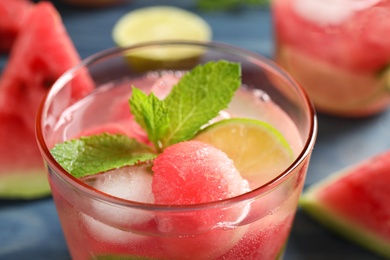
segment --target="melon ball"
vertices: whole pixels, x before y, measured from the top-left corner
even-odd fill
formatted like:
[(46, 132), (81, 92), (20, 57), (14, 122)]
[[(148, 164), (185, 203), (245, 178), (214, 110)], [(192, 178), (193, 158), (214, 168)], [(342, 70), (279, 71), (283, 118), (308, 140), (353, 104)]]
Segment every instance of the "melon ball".
[[(181, 205), (190, 205), (223, 200), (249, 191), (249, 183), (242, 178), (233, 163), (224, 152), (208, 144), (197, 141), (187, 141), (170, 146), (154, 160), (152, 186), (152, 190), (156, 204)], [(238, 228), (226, 228), (227, 223), (234, 223), (239, 219), (246, 215), (245, 204), (240, 204), (222, 208), (210, 208), (191, 210), (160, 212), (157, 216), (156, 221), (158, 229), (166, 235), (161, 237), (161, 242), (171, 258), (192, 259), (213, 259), (227, 252), (233, 245), (239, 241), (245, 232), (246, 227)]]
[(243, 193), (249, 190), (247, 181), (243, 179), (235, 167), (233, 161), (222, 151), (208, 144), (197, 141), (188, 141), (173, 145), (165, 149), (163, 153), (154, 160), (153, 170), (152, 191), (154, 195), (156, 204), (183, 205), (204, 203), (226, 199)]

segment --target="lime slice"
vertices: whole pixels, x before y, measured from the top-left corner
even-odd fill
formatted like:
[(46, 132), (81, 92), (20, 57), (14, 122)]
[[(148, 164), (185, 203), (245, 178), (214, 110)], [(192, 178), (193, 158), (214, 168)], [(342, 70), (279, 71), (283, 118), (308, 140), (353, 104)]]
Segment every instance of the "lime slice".
[[(115, 25), (113, 31), (113, 38), (116, 44), (123, 47), (124, 46), (151, 41), (168, 40), (173, 40), (208, 41), (211, 37), (211, 30), (207, 22), (197, 15), (191, 12), (179, 8), (166, 6), (155, 6), (138, 9), (123, 16)], [(167, 53), (168, 56), (175, 55), (172, 50), (172, 53)]]
[(294, 158), (292, 150), (289, 144), (282, 134), (272, 126), (264, 122), (252, 119), (237, 118), (233, 118), (220, 121), (207, 127), (198, 134), (194, 139), (200, 141), (210, 144), (226, 153), (230, 159), (232, 159), (236, 167), (242, 176), (252, 181), (264, 183), (274, 178), (289, 166), (293, 162)]
[[(210, 40), (212, 34), (211, 29), (207, 22), (199, 16), (191, 12), (179, 8), (167, 6), (156, 6), (152, 7), (148, 7), (135, 10), (123, 16), (115, 25), (113, 29), (112, 36), (114, 41), (118, 46), (123, 47), (153, 41), (174, 40), (198, 41), (202, 42)], [(140, 67), (149, 65), (158, 62), (163, 62), (167, 63), (174, 61), (176, 66), (178, 61), (182, 64), (191, 64), (186, 67), (193, 66), (199, 56), (205, 51), (200, 47), (157, 46), (156, 48), (151, 48), (135, 50), (131, 51), (130, 61)], [(167, 64), (154, 64), (153, 70), (157, 66), (162, 66), (167, 67)], [(173, 65), (168, 67), (174, 67)]]

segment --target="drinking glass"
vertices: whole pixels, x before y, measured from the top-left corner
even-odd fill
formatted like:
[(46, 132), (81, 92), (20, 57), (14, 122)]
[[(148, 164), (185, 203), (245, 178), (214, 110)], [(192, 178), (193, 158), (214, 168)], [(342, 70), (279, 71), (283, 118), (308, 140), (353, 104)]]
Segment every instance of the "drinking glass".
[[(317, 131), (315, 111), (305, 92), (288, 74), (271, 61), (257, 54), (240, 48), (219, 43), (167, 41), (153, 42), (107, 50), (85, 59), (77, 66), (68, 71), (56, 81), (40, 107), (37, 120), (37, 141), (47, 168), (54, 201), (71, 255), (73, 259), (274, 259), (282, 257), (297, 207), (298, 199), (301, 193)], [(162, 205), (128, 200), (108, 194), (94, 187), (86, 180), (75, 178), (59, 165), (49, 151), (55, 144), (63, 142), (90, 130), (104, 126), (111, 130), (136, 132), (138, 127), (123, 117), (128, 112), (127, 102), (133, 85), (146, 89), (156, 84), (166, 84), (167, 78), (160, 75), (176, 75), (191, 69), (196, 65), (219, 60), (226, 60), (240, 63), (242, 70), (242, 86), (227, 110), (241, 117), (256, 118), (276, 127), (289, 143), (294, 158), (285, 166), (275, 165), (275, 172), (261, 176), (242, 176), (251, 180), (251, 190), (243, 194), (224, 200), (192, 205)]]
[(275, 57), (276, 61), (292, 75), (306, 90), (315, 105), (318, 112), (345, 117), (363, 117), (373, 115), (386, 110), (390, 103), (390, 75), (389, 71), (390, 55), (390, 38), (385, 36), (390, 30), (390, 1), (386, 0), (280, 0), (272, 0), (272, 12), (274, 21), (276, 46)]

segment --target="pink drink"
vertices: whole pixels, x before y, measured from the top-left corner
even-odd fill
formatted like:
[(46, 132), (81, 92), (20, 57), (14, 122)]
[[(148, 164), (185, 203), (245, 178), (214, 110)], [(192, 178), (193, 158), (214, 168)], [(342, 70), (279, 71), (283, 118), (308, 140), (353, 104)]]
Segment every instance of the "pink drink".
[[(136, 259), (130, 257), (145, 257), (141, 259), (275, 259), (281, 257), (292, 224), (298, 201), (303, 185), (315, 134), (315, 122), (313, 111), (305, 96), (287, 75), (281, 74), (269, 63), (264, 68), (245, 59), (247, 52), (238, 49), (232, 56), (230, 47), (215, 45), (201, 45), (208, 50), (201, 58), (201, 62), (213, 59), (241, 60), (243, 70), (243, 87), (237, 91), (228, 109), (220, 113), (220, 117), (240, 117), (255, 118), (270, 123), (282, 133), (291, 145), (294, 157), (288, 169), (249, 178), (250, 191), (238, 196), (221, 201), (191, 205), (153, 205), (152, 193), (148, 190), (150, 180), (140, 167), (137, 177), (130, 180), (114, 179), (121, 175), (120, 171), (109, 177), (107, 173), (96, 175), (78, 180), (66, 173), (50, 156), (47, 149), (55, 144), (83, 134), (98, 133), (104, 131), (129, 135), (141, 141), (148, 142), (144, 133), (134, 122), (128, 110), (128, 100), (131, 94), (131, 84), (148, 92), (152, 88), (161, 98), (165, 95), (182, 71), (149, 72), (133, 75), (127, 71), (119, 77), (105, 79), (107, 84), (95, 79), (101, 86), (94, 92), (77, 102), (66, 100), (67, 93), (61, 85), (61, 79), (57, 84), (38, 118), (38, 139), (49, 168), (49, 179), (60, 220), (73, 259), (125, 259)], [(125, 189), (127, 184), (133, 186), (131, 194), (123, 196), (120, 190)], [(145, 45), (144, 48), (163, 48), (164, 46)], [(260, 58), (253, 54), (259, 62), (266, 62)], [(168, 45), (183, 45), (178, 43), (172, 43)], [(264, 87), (264, 92), (256, 87)], [(118, 50), (115, 55), (122, 55)]]
[(319, 111), (336, 115), (359, 117), (377, 113), (387, 108), (390, 102), (389, 78), (388, 67), (390, 60), (390, 39), (384, 36), (390, 31), (390, 0), (341, 0), (337, 1), (315, 0), (274, 0), (272, 5), (274, 18), (277, 49), (276, 50), (276, 59), (280, 65), (289, 71), (305, 88)]

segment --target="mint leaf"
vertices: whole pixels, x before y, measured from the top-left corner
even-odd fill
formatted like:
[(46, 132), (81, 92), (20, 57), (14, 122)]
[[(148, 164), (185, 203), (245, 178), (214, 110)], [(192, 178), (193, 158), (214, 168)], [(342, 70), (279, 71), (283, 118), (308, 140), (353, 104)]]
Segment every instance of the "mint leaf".
[(135, 119), (140, 125), (148, 134), (148, 139), (153, 143), (157, 150), (160, 150), (160, 144), (159, 142), (165, 134), (169, 126), (170, 121), (168, 115), (168, 111), (163, 101), (160, 100), (152, 93), (148, 96), (138, 89), (133, 87), (132, 90), (132, 97), (129, 101), (131, 111), (135, 117)]
[(161, 142), (164, 147), (183, 141), (191, 139), (200, 129), (202, 126), (218, 115), (219, 111), (226, 108), (230, 102), (235, 92), (241, 86), (241, 69), (239, 64), (226, 61), (219, 61), (217, 62), (209, 62), (202, 66), (198, 66), (183, 76), (176, 86), (174, 86), (170, 94), (164, 100), (165, 105), (168, 110), (168, 115), (170, 119), (169, 127)]
[(57, 162), (67, 171), (75, 177), (79, 178), (116, 168), (135, 164), (138, 162), (154, 159), (156, 155), (150, 147), (124, 135), (115, 134), (115, 135), (104, 133), (102, 134), (89, 136), (71, 140), (57, 145), (51, 150), (51, 153)]

